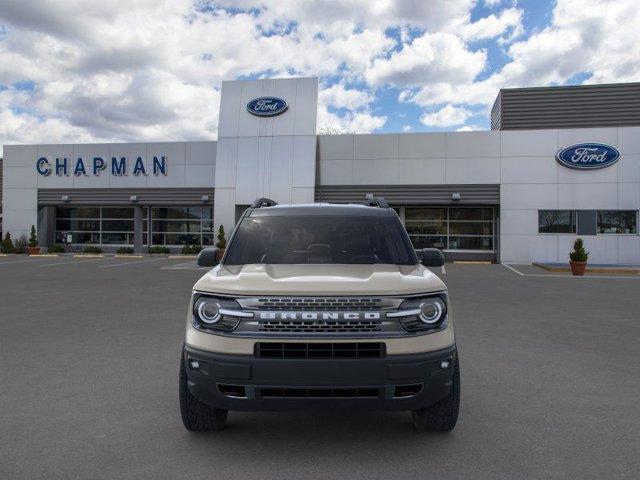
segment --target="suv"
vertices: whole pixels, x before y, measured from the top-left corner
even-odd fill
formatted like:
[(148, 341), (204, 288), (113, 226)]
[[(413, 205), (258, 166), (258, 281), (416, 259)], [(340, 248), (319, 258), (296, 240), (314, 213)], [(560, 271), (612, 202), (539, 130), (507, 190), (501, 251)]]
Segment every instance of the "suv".
[(382, 198), (374, 198), (366, 205), (278, 205), (269, 199), (259, 199), (243, 214), (218, 265), (216, 248), (204, 249), (198, 257), (198, 266), (215, 267), (198, 280), (194, 287), (187, 316), (185, 341), (180, 365), (179, 388), (181, 416), (186, 429), (193, 431), (223, 430), (229, 410), (250, 411), (304, 409), (321, 406), (411, 411), (415, 427), (421, 431), (446, 431), (454, 429), (458, 414), (460, 394), (459, 364), (446, 285), (426, 267), (444, 266), (443, 254), (434, 248), (415, 251), (397, 215)]

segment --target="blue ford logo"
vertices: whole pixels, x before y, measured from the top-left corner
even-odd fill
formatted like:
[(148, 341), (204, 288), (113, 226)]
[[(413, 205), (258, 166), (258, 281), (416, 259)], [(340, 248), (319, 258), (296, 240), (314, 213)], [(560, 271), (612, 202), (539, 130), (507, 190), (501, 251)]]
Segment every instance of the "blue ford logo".
[(556, 158), (558, 162), (567, 167), (575, 169), (600, 169), (611, 165), (617, 162), (620, 155), (619, 151), (615, 148), (605, 144), (595, 143), (584, 143), (570, 146), (564, 148), (557, 153)]
[(250, 101), (247, 105), (248, 112), (257, 116), (274, 116), (279, 115), (286, 111), (288, 107), (287, 103), (283, 99), (276, 97), (260, 97)]

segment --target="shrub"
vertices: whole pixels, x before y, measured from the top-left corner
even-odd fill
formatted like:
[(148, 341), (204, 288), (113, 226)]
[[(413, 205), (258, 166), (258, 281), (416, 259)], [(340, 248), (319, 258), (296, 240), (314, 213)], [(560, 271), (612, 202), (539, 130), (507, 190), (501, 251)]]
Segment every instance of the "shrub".
[(119, 247), (116, 252), (118, 254), (132, 254), (134, 253), (134, 249), (130, 247)]
[(589, 252), (586, 252), (584, 246), (582, 238), (577, 238), (574, 243), (573, 250), (570, 254), (570, 260), (574, 262), (587, 262), (589, 254)]
[(82, 251), (83, 253), (88, 254), (98, 254), (102, 253), (102, 249), (100, 247), (89, 245), (90, 246), (85, 246)]
[(65, 253), (65, 249), (64, 245), (60, 244), (56, 244), (48, 248), (48, 253)]
[(13, 253), (14, 249), (14, 246), (9, 232), (7, 232), (5, 236), (0, 245), (0, 251), (3, 253), (7, 254), (9, 253)]
[(36, 230), (34, 225), (32, 225), (31, 228), (29, 240), (29, 247), (37, 247), (38, 245), (37, 235)]
[(14, 243), (14, 253), (18, 254), (22, 254), (26, 253), (28, 245), (28, 241), (26, 236), (22, 234)]
[(220, 225), (219, 228), (217, 235), (217, 241), (215, 245), (219, 250), (224, 250), (226, 247), (227, 242), (226, 240), (225, 233), (223, 225)]
[(149, 247), (149, 250), (148, 250), (150, 254), (168, 254), (170, 253), (169, 249), (165, 246), (161, 245), (156, 245)]
[(181, 253), (187, 255), (193, 255), (197, 254), (202, 250), (202, 246), (200, 245), (183, 245)]

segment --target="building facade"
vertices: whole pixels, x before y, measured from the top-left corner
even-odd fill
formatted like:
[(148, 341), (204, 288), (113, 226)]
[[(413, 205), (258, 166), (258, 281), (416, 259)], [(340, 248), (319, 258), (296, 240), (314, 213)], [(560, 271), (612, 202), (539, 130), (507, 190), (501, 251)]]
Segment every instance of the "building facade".
[[(397, 211), (416, 247), (438, 247), (451, 259), (487, 259), (505, 262), (566, 262), (576, 236), (584, 239), (592, 263), (640, 264), (640, 238), (638, 234), (638, 211), (640, 207), (640, 126), (634, 126), (633, 116), (614, 125), (548, 129), (540, 120), (532, 128), (466, 132), (347, 135), (316, 135), (318, 83), (316, 77), (223, 82), (218, 142), (65, 145), (5, 145), (3, 168), (3, 229), (16, 238), (36, 224), (43, 247), (68, 240), (76, 249), (86, 244), (100, 244), (106, 251), (129, 245), (142, 252), (152, 245), (166, 245), (175, 250), (192, 243), (211, 245), (220, 224), (229, 232), (240, 214), (255, 198), (268, 197), (281, 203), (338, 202), (363, 202), (367, 193), (384, 196)], [(562, 111), (550, 109), (548, 124), (563, 118)], [(499, 108), (505, 108), (509, 95), (504, 90)], [(504, 113), (496, 125), (509, 119)]]

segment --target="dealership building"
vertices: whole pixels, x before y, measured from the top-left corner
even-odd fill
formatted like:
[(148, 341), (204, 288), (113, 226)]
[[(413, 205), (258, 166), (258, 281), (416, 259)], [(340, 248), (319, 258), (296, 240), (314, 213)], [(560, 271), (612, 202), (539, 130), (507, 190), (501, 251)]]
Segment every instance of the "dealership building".
[(504, 262), (566, 262), (575, 237), (583, 238), (593, 264), (640, 264), (640, 238), (638, 234), (638, 212), (640, 208), (640, 83), (511, 89), (500, 90), (492, 110), (490, 131), (466, 132), (316, 135), (318, 78), (290, 78), (223, 82), (217, 141), (92, 144), (5, 145), (0, 172), (2, 179), (2, 230), (15, 238), (28, 234), (32, 225), (36, 225), (41, 247), (69, 241), (75, 249), (94, 243), (109, 252), (126, 245), (142, 252), (152, 245), (165, 245), (176, 251), (186, 244), (213, 245), (219, 224), (229, 232), (241, 213), (258, 197), (268, 197), (280, 203), (363, 203), (367, 194), (385, 197), (398, 213), (416, 247), (438, 247), (451, 259), (485, 259)]

